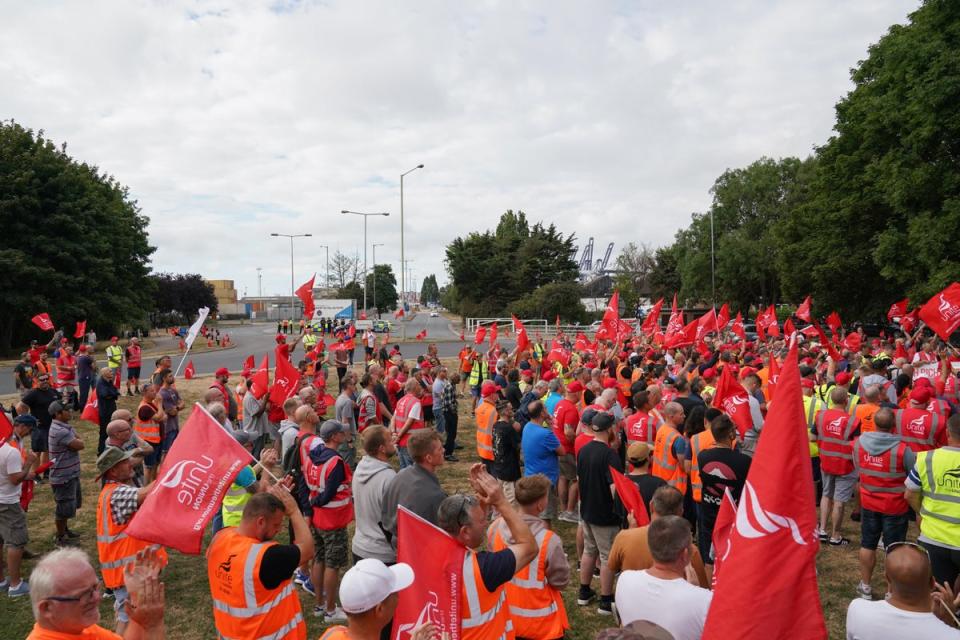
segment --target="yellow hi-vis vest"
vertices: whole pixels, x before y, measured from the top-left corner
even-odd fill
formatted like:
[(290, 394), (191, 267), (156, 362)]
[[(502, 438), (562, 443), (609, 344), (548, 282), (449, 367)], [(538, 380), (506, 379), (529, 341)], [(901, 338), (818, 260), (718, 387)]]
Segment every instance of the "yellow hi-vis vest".
[(111, 368), (118, 368), (122, 365), (123, 352), (122, 347), (111, 345), (106, 348), (106, 353), (108, 360), (108, 366)]
[(960, 448), (947, 446), (942, 448), (917, 453), (916, 469), (920, 477), (922, 491), (921, 516), (921, 536), (933, 542), (960, 548)]
[(245, 488), (233, 482), (225, 494), (222, 505), (223, 527), (237, 526), (241, 523), (243, 509), (252, 496)]
[[(808, 432), (811, 432), (816, 415), (819, 411), (828, 409), (827, 405), (819, 400), (816, 394), (809, 397), (803, 395), (804, 414)], [(817, 442), (811, 441), (809, 445), (810, 458), (819, 457), (819, 447)]]

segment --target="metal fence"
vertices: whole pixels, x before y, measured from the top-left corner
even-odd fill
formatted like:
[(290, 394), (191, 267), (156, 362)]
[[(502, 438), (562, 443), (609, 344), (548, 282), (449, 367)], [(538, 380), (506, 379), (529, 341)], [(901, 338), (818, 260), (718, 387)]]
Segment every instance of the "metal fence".
[[(513, 333), (512, 318), (471, 318), (465, 318), (465, 333), (471, 334), (476, 332), (477, 328), (482, 326), (489, 330), (493, 325), (497, 325), (498, 331), (505, 330)], [(543, 336), (553, 336), (557, 334), (558, 326), (545, 319), (520, 319), (527, 331), (531, 335), (538, 333)], [(560, 325), (558, 329), (566, 335), (574, 335), (578, 332), (591, 333), (595, 331), (597, 327), (592, 325)]]

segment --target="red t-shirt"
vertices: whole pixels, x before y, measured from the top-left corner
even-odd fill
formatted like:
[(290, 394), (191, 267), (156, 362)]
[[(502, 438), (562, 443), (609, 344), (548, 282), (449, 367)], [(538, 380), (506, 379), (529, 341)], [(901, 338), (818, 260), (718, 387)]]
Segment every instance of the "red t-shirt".
[(590, 432), (585, 432), (576, 436), (574, 444), (574, 454), (577, 458), (581, 450), (585, 445), (594, 440), (594, 436)]
[(395, 407), (397, 403), (397, 396), (402, 387), (401, 383), (395, 378), (392, 378), (387, 381), (386, 389), (391, 405)]
[(45, 352), (45, 348), (41, 347), (36, 347), (28, 350), (28, 354), (30, 361), (31, 365), (36, 365), (37, 362), (39, 362), (41, 353)]
[(580, 414), (576, 406), (566, 398), (562, 398), (557, 403), (554, 409), (554, 433), (563, 446), (566, 453), (574, 453), (574, 446), (573, 442), (569, 441), (564, 432), (564, 426), (571, 426), (575, 431), (579, 421)]
[(59, 381), (71, 383), (75, 381), (76, 377), (76, 356), (68, 356), (64, 354), (57, 358), (57, 377)]

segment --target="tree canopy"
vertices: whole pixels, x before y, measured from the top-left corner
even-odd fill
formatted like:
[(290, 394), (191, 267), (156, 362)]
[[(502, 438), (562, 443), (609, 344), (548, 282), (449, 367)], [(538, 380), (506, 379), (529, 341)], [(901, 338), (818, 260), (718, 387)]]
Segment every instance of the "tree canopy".
[(366, 284), (368, 292), (368, 305), (377, 309), (382, 313), (396, 308), (399, 298), (396, 279), (391, 264), (376, 264), (373, 272), (366, 277)]
[(154, 326), (160, 326), (165, 324), (188, 323), (193, 322), (200, 307), (209, 307), (211, 315), (216, 314), (218, 307), (213, 285), (207, 282), (199, 274), (177, 274), (161, 273), (149, 276), (154, 285), (153, 307), (155, 311), (152, 318)]
[(435, 274), (431, 274), (424, 279), (421, 287), (420, 298), (421, 303), (426, 304), (439, 302), (440, 297), (440, 293)]

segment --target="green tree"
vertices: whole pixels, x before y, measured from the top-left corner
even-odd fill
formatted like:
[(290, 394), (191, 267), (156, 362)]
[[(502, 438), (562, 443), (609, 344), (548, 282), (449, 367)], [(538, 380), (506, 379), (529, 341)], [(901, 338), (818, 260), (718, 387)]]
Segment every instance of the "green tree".
[(30, 337), (40, 337), (29, 318), (41, 311), (48, 312), (55, 323), (71, 334), (74, 321), (86, 319), (89, 327), (104, 335), (128, 325), (145, 324), (152, 300), (152, 284), (149, 279), (149, 258), (155, 249), (149, 244), (146, 230), (148, 221), (123, 185), (94, 166), (74, 160), (67, 153), (65, 144), (58, 147), (40, 132), (29, 130), (12, 121), (0, 121), (0, 226), (3, 230), (0, 252), (0, 351), (8, 352), (14, 344), (24, 344)]
[(521, 318), (542, 318), (547, 319), (551, 322), (559, 315), (564, 323), (584, 323), (587, 318), (587, 313), (581, 301), (582, 289), (578, 283), (568, 281), (543, 285), (523, 298), (512, 303), (509, 311)]
[(374, 307), (381, 313), (397, 308), (399, 298), (396, 279), (390, 264), (379, 264), (374, 267), (374, 272), (368, 275), (365, 282), (368, 292), (368, 304)]
[(420, 301), (424, 304), (439, 302), (440, 297), (440, 293), (435, 274), (431, 274), (423, 279), (420, 295)]
[(192, 322), (199, 308), (208, 307), (212, 316), (218, 311), (218, 305), (213, 285), (207, 282), (199, 274), (177, 274), (162, 273), (150, 275), (154, 287), (153, 310), (151, 317), (154, 326), (160, 326), (172, 323), (183, 323)]
[(679, 247), (675, 244), (658, 248), (655, 253), (655, 263), (648, 277), (651, 296), (654, 300), (661, 298), (670, 299), (674, 293), (678, 293), (682, 285), (681, 277), (678, 268)]
[(615, 265), (616, 274), (614, 278), (614, 288), (620, 291), (620, 298), (626, 309), (634, 309), (641, 298), (646, 296), (649, 292), (649, 278), (656, 265), (656, 260), (654, 252), (647, 244), (638, 245), (633, 242), (628, 242), (622, 249), (616, 260)]
[(358, 302), (358, 304), (362, 304), (363, 296), (363, 288), (361, 284), (355, 280), (351, 280), (344, 287), (340, 287), (337, 291), (337, 298), (342, 299), (351, 299)]

